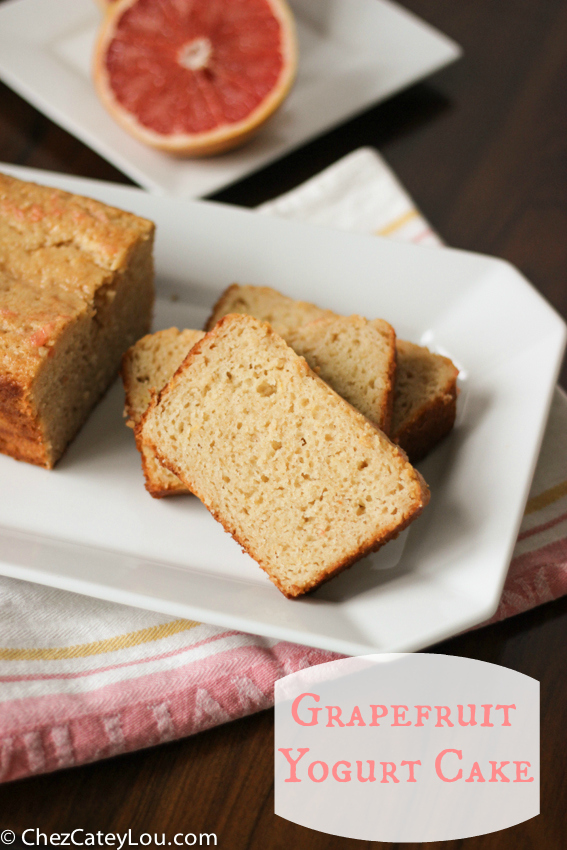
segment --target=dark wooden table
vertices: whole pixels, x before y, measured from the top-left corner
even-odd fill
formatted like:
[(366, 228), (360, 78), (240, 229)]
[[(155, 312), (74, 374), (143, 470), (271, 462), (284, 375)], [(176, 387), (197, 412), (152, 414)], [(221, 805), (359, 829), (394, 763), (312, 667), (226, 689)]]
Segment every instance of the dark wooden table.
[[(567, 2), (559, 0), (404, 0), (406, 6), (456, 39), (465, 48), (465, 59), (216, 196), (226, 202), (252, 206), (286, 191), (362, 144), (379, 148), (432, 223), (450, 245), (504, 257), (516, 265), (566, 318), (567, 310)], [(280, 819), (273, 814), (273, 719), (271, 710), (185, 740), (106, 761), (0, 787), (0, 827), (20, 832), (32, 823), (48, 833), (73, 830), (144, 833), (216, 832), (219, 847), (235, 850), (378, 847), (393, 849), (393, 845), (352, 841), (318, 833)], [(520, 671), (541, 681), (542, 815), (515, 827), (487, 836), (426, 846), (491, 850), (560, 850), (567, 847), (567, 602), (567, 597), (508, 621), (443, 643), (437, 651), (491, 661)], [(121, 173), (49, 121), (8, 89), (0, 86), (0, 160), (89, 177), (129, 183)]]

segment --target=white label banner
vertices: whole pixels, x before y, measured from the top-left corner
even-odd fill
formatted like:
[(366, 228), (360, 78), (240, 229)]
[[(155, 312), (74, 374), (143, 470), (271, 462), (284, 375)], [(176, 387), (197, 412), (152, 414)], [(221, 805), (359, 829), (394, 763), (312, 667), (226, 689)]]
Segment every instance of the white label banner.
[(299, 671), (275, 683), (275, 814), (294, 822), (326, 833), (364, 840), (391, 842), (427, 842), (465, 838), (506, 828), (539, 814), (539, 682), (510, 669), (472, 659), (421, 653), (348, 658)]

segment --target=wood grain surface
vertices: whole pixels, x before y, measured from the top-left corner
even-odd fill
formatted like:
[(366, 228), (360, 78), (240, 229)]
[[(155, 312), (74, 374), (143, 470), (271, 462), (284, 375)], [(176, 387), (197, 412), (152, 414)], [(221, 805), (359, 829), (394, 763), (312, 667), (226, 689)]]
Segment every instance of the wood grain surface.
[[(567, 318), (567, 2), (560, 0), (404, 0), (405, 6), (447, 33), (465, 48), (463, 60), (214, 197), (250, 207), (288, 190), (357, 147), (370, 144), (380, 150), (447, 244), (504, 257), (516, 265), (563, 315)], [(318, 833), (277, 818), (273, 812), (273, 716), (271, 710), (181, 741), (62, 772), (0, 786), (0, 827), (20, 832), (36, 825), (46, 834), (80, 828), (95, 832), (164, 833), (169, 841), (178, 832), (215, 832), (223, 850), (340, 850), (357, 847), (396, 848), (438, 847), (447, 850), (563, 850), (567, 845), (567, 604), (565, 598), (504, 622), (442, 643), (434, 651), (486, 660), (523, 672), (541, 681), (542, 815), (512, 828), (478, 838), (423, 845), (395, 845), (354, 841)], [(4, 86), (0, 86), (0, 160), (89, 177), (129, 183), (116, 169), (51, 122)]]

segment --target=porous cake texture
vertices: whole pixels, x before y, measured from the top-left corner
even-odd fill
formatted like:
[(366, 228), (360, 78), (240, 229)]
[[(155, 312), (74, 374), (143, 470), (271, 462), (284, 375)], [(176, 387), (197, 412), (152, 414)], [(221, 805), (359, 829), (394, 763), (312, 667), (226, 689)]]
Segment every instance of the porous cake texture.
[(397, 340), (397, 358), (398, 362), (391, 436), (406, 452), (411, 461), (415, 463), (426, 455), (453, 427), (456, 415), (457, 385), (458, 370), (450, 359), (431, 352), (426, 348), (405, 341)]
[(152, 250), (154, 225), (146, 220), (87, 198), (0, 175), (0, 451), (17, 459), (52, 468), (117, 373), (123, 352), (149, 329), (154, 296)]
[[(298, 353), (302, 354), (326, 381), (340, 394), (381, 428), (408, 453), (412, 463), (424, 457), (452, 428), (455, 422), (458, 371), (449, 359), (408, 342), (396, 340), (395, 355), (374, 345), (370, 355), (368, 326), (372, 326), (385, 338), (390, 326), (381, 319), (370, 320), (364, 328), (365, 345), (362, 340), (360, 317), (344, 317), (306, 302), (296, 301), (268, 287), (232, 284), (220, 297), (206, 326), (208, 331), (227, 312), (246, 313), (271, 324)], [(340, 345), (333, 332), (329, 334), (322, 330), (341, 325), (345, 340), (351, 336), (351, 344)], [(354, 354), (354, 339), (358, 327), (360, 354)], [(371, 386), (370, 372), (376, 368), (375, 387)], [(383, 387), (384, 406), (380, 406), (380, 391)], [(397, 362), (395, 376), (391, 364), (394, 358)], [(393, 390), (388, 398), (387, 388), (391, 381)]]
[(296, 353), (304, 357), (312, 369), (341, 396), (350, 403), (388, 435), (390, 429), (394, 397), (394, 385), (396, 370), (396, 339), (394, 329), (386, 322), (379, 319), (370, 322), (358, 315), (346, 317), (337, 316), (319, 319), (289, 333), (285, 339)]
[(286, 597), (295, 597), (313, 589), (371, 551), (378, 549), (415, 519), (429, 500), (429, 491), (419, 473), (408, 463), (405, 454), (363, 416), (322, 381), (270, 326), (247, 315), (227, 315), (192, 350), (158, 398), (153, 400), (138, 426), (142, 442), (199, 497), (212, 513), (266, 572)]
[[(168, 382), (194, 345), (204, 336), (204, 332), (189, 329), (181, 331), (174, 327), (169, 329), (146, 335), (139, 340), (125, 353), (122, 363), (122, 375), (125, 392), (125, 411), (128, 418), (126, 424), (135, 429), (150, 403), (153, 393), (157, 394)], [(141, 454), (143, 471), (148, 492), (156, 499), (166, 495), (184, 494), (189, 492), (180, 479), (160, 464), (152, 450), (142, 444), (136, 435), (137, 447)]]
[(344, 317), (309, 303), (292, 299), (268, 287), (243, 286), (235, 284), (227, 289), (215, 306), (206, 327), (209, 331), (220, 318), (228, 313), (244, 313), (271, 324), (274, 330), (337, 392), (364, 414), (375, 424), (387, 433), (390, 425), (394, 396), (394, 384), (396, 365), (395, 333), (390, 324), (379, 319), (371, 323), (359, 316)]
[(336, 313), (306, 302), (293, 299), (269, 287), (233, 284), (227, 288), (215, 305), (212, 313), (205, 327), (206, 332), (211, 330), (222, 317), (231, 313), (237, 313), (251, 315), (263, 322), (269, 322), (275, 331), (285, 339), (292, 332), (312, 321), (325, 318), (336, 318)]

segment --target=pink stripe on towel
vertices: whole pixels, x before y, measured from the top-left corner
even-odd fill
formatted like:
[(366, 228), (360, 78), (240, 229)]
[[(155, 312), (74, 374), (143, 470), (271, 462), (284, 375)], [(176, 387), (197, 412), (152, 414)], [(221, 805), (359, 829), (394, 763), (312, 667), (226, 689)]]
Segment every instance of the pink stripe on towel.
[(0, 727), (5, 734), (0, 740), (0, 781), (9, 781), (34, 773), (54, 770), (63, 765), (79, 764), (153, 745), (165, 740), (187, 736), (227, 721), (248, 715), (273, 705), (273, 683), (283, 675), (338, 657), (334, 654), (281, 642), (271, 649), (252, 647), (231, 649), (205, 660), (194, 661), (178, 669), (151, 674), (136, 679), (114, 683), (88, 693), (46, 696), (0, 704)]

